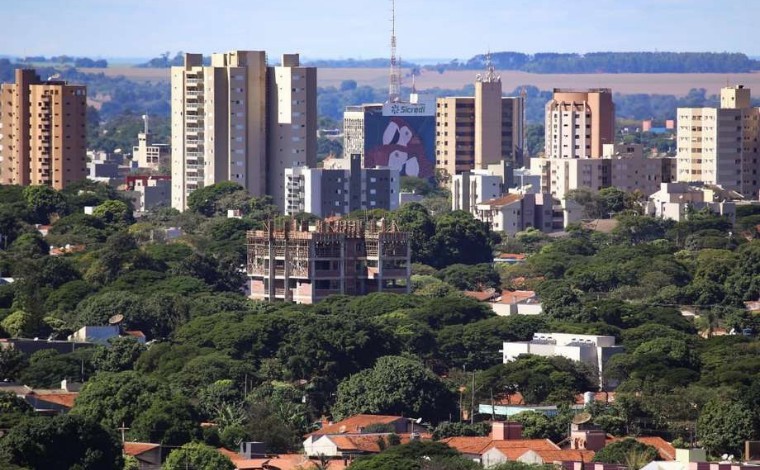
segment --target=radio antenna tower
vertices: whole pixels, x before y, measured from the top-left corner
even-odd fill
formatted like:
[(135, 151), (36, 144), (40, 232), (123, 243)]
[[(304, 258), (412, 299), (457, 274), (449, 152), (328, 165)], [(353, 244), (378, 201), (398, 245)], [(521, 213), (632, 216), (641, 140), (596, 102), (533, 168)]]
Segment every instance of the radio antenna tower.
[(391, 0), (392, 8), (391, 12), (392, 16), (391, 21), (392, 25), (391, 32), (391, 46), (389, 91), (388, 100), (390, 102), (398, 102), (400, 98), (400, 76), (399, 65), (396, 58), (396, 46), (395, 23), (395, 0)]

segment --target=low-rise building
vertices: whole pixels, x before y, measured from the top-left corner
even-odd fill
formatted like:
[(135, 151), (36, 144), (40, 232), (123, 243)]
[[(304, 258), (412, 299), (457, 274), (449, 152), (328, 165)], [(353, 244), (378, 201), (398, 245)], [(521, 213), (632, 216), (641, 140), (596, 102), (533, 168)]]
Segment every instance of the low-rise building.
[(533, 172), (541, 175), (541, 192), (551, 193), (555, 197), (562, 198), (570, 191), (578, 189), (587, 189), (595, 192), (608, 187), (614, 187), (627, 192), (637, 191), (644, 196), (648, 196), (660, 189), (660, 184), (674, 181), (676, 177), (676, 157), (646, 157), (640, 144), (604, 144), (602, 158), (558, 159), (531, 158), (531, 168)]
[(477, 219), (490, 224), (493, 231), (502, 232), (512, 235), (529, 228), (535, 228), (545, 232), (551, 232), (553, 228), (553, 199), (547, 194), (507, 194), (497, 198), (484, 201), (476, 205), (474, 214)]
[(158, 175), (154, 176), (143, 175), (141, 176), (128, 176), (126, 179), (126, 189), (135, 193), (134, 202), (135, 211), (142, 212), (160, 207), (170, 207), (171, 201), (171, 176)]
[(329, 222), (318, 221), (314, 228), (295, 222), (289, 225), (268, 225), (265, 230), (249, 231), (247, 237), (248, 252), (247, 269), (252, 299), (293, 301), (299, 303), (314, 303), (333, 294), (360, 295), (375, 292), (409, 293), (411, 271), (409, 237), (408, 233), (400, 231), (395, 224), (384, 220), (374, 221), (339, 220)]
[(715, 214), (727, 217), (733, 224), (736, 214), (736, 206), (734, 202), (725, 200), (717, 200), (715, 191), (707, 188), (693, 186), (687, 183), (663, 183), (660, 190), (651, 195), (646, 206), (646, 213), (652, 216), (679, 221), (687, 220), (689, 212), (707, 210)]
[(171, 150), (169, 144), (160, 144), (150, 142), (152, 135), (149, 129), (149, 119), (147, 115), (143, 115), (142, 118), (144, 122), (144, 131), (138, 134), (138, 145), (133, 147), (132, 152), (132, 160), (137, 163), (138, 168), (159, 171), (162, 166), (167, 166), (171, 157)]
[(595, 368), (598, 374), (600, 387), (605, 388), (603, 377), (604, 365), (612, 355), (623, 352), (623, 347), (615, 345), (615, 338), (611, 336), (583, 335), (564, 333), (535, 333), (531, 341), (513, 342), (504, 342), (502, 352), (504, 364), (517, 359), (520, 355), (529, 354), (548, 357), (561, 356), (573, 360), (583, 362)]
[(378, 209), (395, 210), (399, 204), (400, 171), (385, 167), (361, 168), (361, 155), (350, 155), (350, 169), (323, 169), (303, 167), (289, 168), (285, 170), (285, 215), (291, 215), (304, 212), (321, 217), (344, 215), (357, 210), (367, 210)]

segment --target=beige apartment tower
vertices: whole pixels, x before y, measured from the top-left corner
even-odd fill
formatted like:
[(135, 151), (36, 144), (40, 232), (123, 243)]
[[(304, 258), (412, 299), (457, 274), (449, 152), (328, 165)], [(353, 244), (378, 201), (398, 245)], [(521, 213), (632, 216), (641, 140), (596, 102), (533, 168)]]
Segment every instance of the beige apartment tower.
[(436, 167), (450, 176), (473, 170), (485, 170), (491, 165), (506, 161), (510, 162), (513, 168), (522, 166), (523, 138), (523, 120), (524, 106), (523, 99), (519, 97), (502, 97), (502, 87), (500, 79), (489, 64), (487, 72), (475, 80), (475, 97), (450, 97), (438, 98), (436, 105)]
[(34, 70), (20, 69), (15, 71), (15, 83), (0, 85), (0, 183), (19, 185), (47, 185), (60, 190), (72, 182), (84, 179), (86, 175), (86, 87), (53, 80), (41, 80)]
[(760, 188), (760, 156), (758, 151), (760, 136), (760, 108), (752, 107), (750, 103), (750, 89), (741, 85), (722, 88), (720, 94), (720, 108), (678, 108), (678, 119), (677, 138), (678, 142), (677, 165), (677, 177), (679, 182), (698, 182), (719, 185), (725, 189), (736, 191), (749, 199), (757, 199)]
[(240, 184), (253, 196), (272, 195), (276, 204), (282, 208), (284, 204), (284, 168), (305, 165), (314, 166), (316, 159), (316, 68), (300, 67), (298, 54), (284, 54), (281, 66), (267, 67), (266, 53), (262, 51), (234, 51), (212, 54), (210, 66), (203, 66), (201, 54), (186, 54), (184, 67), (172, 67), (172, 207), (182, 210), (186, 209), (188, 196), (196, 189), (223, 181), (230, 181)]
[(313, 169), (316, 165), (317, 137), (316, 68), (300, 66), (298, 54), (283, 54), (280, 66), (269, 67), (267, 74), (268, 102), (268, 141), (267, 194), (271, 195), (278, 206), (283, 210), (285, 205), (285, 169), (306, 166)]
[(172, 95), (172, 208), (186, 210), (188, 196), (196, 189), (223, 181), (230, 181), (240, 184), (252, 195), (259, 196), (265, 193), (266, 178), (266, 54), (262, 51), (234, 51), (212, 54), (210, 66), (203, 66), (201, 54), (185, 54), (184, 66), (172, 67), (171, 77)]
[(603, 144), (614, 144), (615, 126), (615, 109), (610, 89), (569, 90), (564, 89), (554, 89), (552, 99), (545, 106), (545, 158), (571, 159), (600, 158), (603, 152)]

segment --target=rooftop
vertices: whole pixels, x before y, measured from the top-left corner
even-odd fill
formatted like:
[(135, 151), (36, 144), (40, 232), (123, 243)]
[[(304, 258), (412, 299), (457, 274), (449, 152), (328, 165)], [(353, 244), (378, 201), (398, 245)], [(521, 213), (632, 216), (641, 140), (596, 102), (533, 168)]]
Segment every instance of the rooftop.
[(358, 414), (337, 422), (323, 425), (322, 428), (309, 434), (309, 436), (317, 436), (329, 434), (361, 433), (367, 427), (374, 424), (389, 424), (394, 423), (399, 420), (407, 420), (407, 418), (398, 416), (382, 415)]

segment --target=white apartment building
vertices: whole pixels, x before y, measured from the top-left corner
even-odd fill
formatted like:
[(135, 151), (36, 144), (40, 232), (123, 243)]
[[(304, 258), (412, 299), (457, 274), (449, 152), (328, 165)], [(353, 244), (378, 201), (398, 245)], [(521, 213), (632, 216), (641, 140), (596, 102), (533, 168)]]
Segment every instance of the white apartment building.
[(750, 89), (739, 85), (722, 88), (720, 93), (721, 99), (720, 108), (678, 108), (678, 124), (677, 133), (678, 149), (677, 180), (681, 182), (700, 182), (718, 185), (725, 189), (736, 191), (749, 199), (757, 199), (760, 188), (760, 156), (758, 139), (760, 141), (760, 108), (751, 107)]
[(615, 345), (615, 338), (611, 336), (583, 335), (563, 333), (535, 333), (531, 341), (517, 342), (504, 342), (501, 352), (503, 357), (503, 363), (511, 362), (523, 354), (529, 354), (547, 357), (560, 356), (588, 364), (596, 369), (598, 373), (600, 387), (604, 389), (603, 375), (605, 362), (613, 355), (624, 351), (623, 347)]
[(187, 207), (187, 197), (196, 189), (223, 181), (237, 182), (255, 197), (270, 193), (282, 205), (284, 168), (305, 164), (313, 166), (316, 158), (316, 69), (299, 67), (298, 54), (283, 55), (282, 66), (268, 67), (265, 51), (233, 51), (212, 54), (210, 66), (203, 65), (201, 54), (185, 54), (185, 65), (172, 68), (172, 207), (183, 210)]
[(468, 212), (474, 212), (476, 205), (482, 202), (500, 197), (506, 191), (503, 174), (490, 170), (472, 170), (453, 175), (451, 179), (452, 210), (460, 210)]

